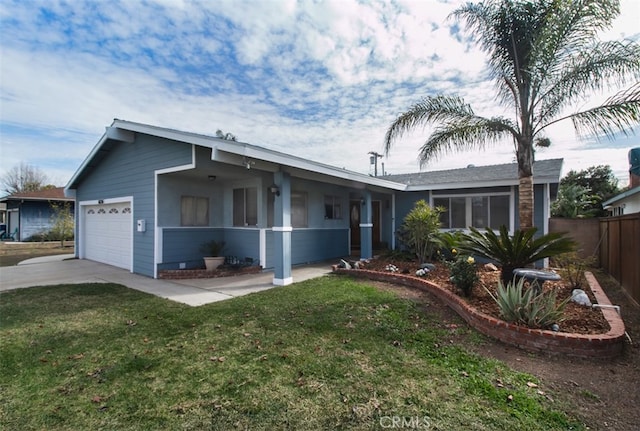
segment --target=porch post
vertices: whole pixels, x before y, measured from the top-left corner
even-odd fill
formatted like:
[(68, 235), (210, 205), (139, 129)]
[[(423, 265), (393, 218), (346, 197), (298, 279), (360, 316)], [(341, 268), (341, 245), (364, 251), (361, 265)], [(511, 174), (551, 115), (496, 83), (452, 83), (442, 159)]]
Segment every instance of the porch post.
[(373, 257), (372, 240), (373, 225), (372, 222), (372, 213), (371, 192), (365, 189), (363, 198), (364, 202), (361, 213), (360, 233), (361, 235), (361, 259), (369, 259)]
[(287, 285), (293, 283), (291, 268), (291, 236), (292, 232), (291, 221), (291, 194), (290, 177), (288, 173), (280, 172), (274, 173), (274, 183), (279, 189), (279, 195), (274, 196), (274, 225), (272, 229), (274, 234), (274, 272), (273, 285)]

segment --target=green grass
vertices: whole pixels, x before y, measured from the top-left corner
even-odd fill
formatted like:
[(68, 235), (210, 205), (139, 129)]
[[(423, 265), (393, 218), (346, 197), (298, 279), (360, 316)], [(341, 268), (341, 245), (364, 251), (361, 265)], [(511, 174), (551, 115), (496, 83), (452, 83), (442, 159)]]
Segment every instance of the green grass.
[(333, 275), (210, 305), (192, 308), (111, 284), (60, 285), (5, 292), (0, 295), (0, 422), (4, 428), (17, 430), (140, 429), (222, 430), (239, 429), (263, 430), (284, 429), (387, 429), (394, 419), (421, 429), (461, 430), (552, 430), (584, 428), (527, 385), (534, 377), (513, 371), (497, 361), (487, 360), (446, 342), (450, 329), (411, 302), (365, 284)]

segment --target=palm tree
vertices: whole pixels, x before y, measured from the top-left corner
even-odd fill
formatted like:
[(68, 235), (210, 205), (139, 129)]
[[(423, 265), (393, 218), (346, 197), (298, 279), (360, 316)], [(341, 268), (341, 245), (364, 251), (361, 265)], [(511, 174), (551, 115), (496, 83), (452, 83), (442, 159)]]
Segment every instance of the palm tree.
[[(385, 152), (389, 152), (392, 144), (406, 132), (420, 125), (434, 124), (434, 129), (421, 148), (419, 156), (422, 166), (433, 158), (448, 152), (484, 147), (510, 137), (514, 144), (519, 174), (519, 224), (521, 229), (533, 228), (533, 166), (535, 146), (550, 146), (550, 140), (544, 134), (546, 127), (569, 118), (580, 136), (586, 133), (613, 139), (618, 132), (630, 133), (640, 122), (640, 45), (631, 41), (600, 41), (595, 33), (609, 27), (619, 12), (619, 0), (501, 0), (495, 1), (487, 0), (476, 4), (467, 4), (451, 13), (456, 18), (463, 19), (474, 34), (481, 49), (488, 54), (488, 70), (496, 85), (499, 103), (514, 110), (514, 118), (478, 116), (461, 97), (440, 95), (426, 97), (397, 118), (388, 129), (385, 138)], [(608, 98), (602, 105), (581, 111), (567, 113), (571, 107), (597, 91), (607, 89), (610, 85), (630, 87)]]

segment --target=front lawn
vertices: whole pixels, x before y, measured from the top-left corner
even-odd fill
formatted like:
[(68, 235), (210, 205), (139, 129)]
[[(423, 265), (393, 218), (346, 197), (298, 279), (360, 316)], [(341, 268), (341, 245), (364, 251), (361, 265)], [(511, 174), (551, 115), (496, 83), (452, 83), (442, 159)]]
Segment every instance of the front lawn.
[(112, 284), (87, 284), (29, 288), (0, 294), (0, 422), (5, 429), (89, 429), (174, 430), (375, 429), (404, 428), (440, 430), (583, 429), (583, 425), (567, 416), (536, 386), (534, 377), (510, 370), (501, 363), (476, 356), (449, 342), (453, 331), (465, 331), (464, 325), (450, 325), (408, 300), (368, 284), (334, 276), (329, 276), (201, 307), (192, 308)]

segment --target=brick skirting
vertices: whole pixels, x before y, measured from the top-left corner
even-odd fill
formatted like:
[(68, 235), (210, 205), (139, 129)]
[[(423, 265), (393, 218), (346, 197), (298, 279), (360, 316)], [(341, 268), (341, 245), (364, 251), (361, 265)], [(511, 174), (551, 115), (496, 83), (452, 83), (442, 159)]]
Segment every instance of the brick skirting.
[(213, 278), (234, 276), (239, 275), (260, 273), (262, 270), (262, 266), (247, 266), (249, 267), (233, 268), (222, 268), (214, 270), (198, 269), (170, 270), (162, 270), (158, 272), (158, 278), (163, 279), (171, 279), (175, 280), (180, 279), (194, 279)]
[[(478, 311), (467, 303), (464, 299), (450, 291), (443, 288), (430, 281), (406, 275), (393, 273), (385, 273), (361, 269), (357, 270), (349, 270), (341, 268), (334, 268), (334, 272), (367, 279), (399, 284), (425, 291), (438, 297), (457, 313), (469, 324), (480, 332), (506, 343), (526, 350), (590, 358), (612, 358), (618, 356), (622, 351), (624, 345), (625, 331), (624, 323), (615, 309), (611, 308), (602, 308), (601, 312), (610, 325), (610, 329), (607, 333), (589, 335), (558, 332), (547, 330), (532, 329), (508, 323)], [(598, 304), (605, 305), (612, 305), (592, 273), (586, 271), (585, 275)]]

